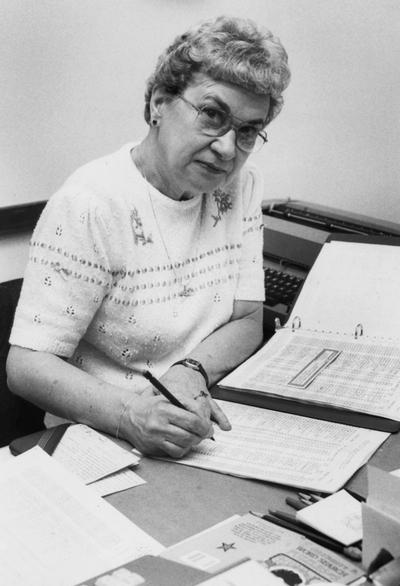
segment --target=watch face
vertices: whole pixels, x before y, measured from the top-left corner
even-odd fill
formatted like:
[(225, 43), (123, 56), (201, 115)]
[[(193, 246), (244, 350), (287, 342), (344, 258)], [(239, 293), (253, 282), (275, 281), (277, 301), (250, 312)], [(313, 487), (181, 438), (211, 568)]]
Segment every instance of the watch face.
[(204, 377), (207, 386), (208, 388), (209, 382), (208, 376), (201, 363), (194, 359), (190, 358), (186, 358), (174, 364), (181, 364), (194, 370), (198, 372)]
[(196, 360), (188, 358), (189, 359), (185, 359), (185, 363), (198, 369), (200, 368), (200, 365)]

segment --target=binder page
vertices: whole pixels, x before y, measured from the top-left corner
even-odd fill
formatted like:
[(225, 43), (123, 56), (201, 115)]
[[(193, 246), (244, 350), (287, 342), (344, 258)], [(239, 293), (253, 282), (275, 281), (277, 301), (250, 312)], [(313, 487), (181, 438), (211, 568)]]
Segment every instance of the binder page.
[(75, 584), (146, 554), (158, 554), (164, 548), (159, 543), (94, 493), (76, 477), (37, 446), (2, 466), (0, 482), (0, 583), (9, 586), (19, 586), (24, 583), (33, 586), (71, 586)]
[(178, 463), (244, 477), (262, 480), (310, 490), (331, 493), (342, 487), (345, 483), (369, 458), (389, 435), (388, 433), (349, 426), (230, 402), (217, 401), (230, 419), (233, 431), (223, 432), (215, 425), (214, 432), (215, 442), (208, 440), (203, 441)]
[(294, 399), (308, 403), (338, 407), (354, 411), (388, 418), (400, 421), (400, 346), (382, 342), (378, 343), (371, 339), (359, 339), (340, 337), (334, 334), (305, 332), (300, 329), (293, 331), (285, 328), (278, 331), (269, 342), (247, 361), (218, 383), (223, 386), (253, 390), (270, 395)]
[(364, 335), (400, 339), (400, 306), (399, 302), (400, 280), (400, 246), (384, 245), (333, 241), (324, 245), (308, 275), (288, 322), (290, 325), (294, 317), (299, 316), (302, 328), (353, 334), (356, 324), (362, 324)]

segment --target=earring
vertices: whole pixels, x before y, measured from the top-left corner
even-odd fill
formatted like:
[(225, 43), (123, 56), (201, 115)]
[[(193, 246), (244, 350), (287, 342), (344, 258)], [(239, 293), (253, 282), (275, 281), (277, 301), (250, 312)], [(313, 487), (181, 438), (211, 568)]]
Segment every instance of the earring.
[(155, 127), (159, 124), (158, 123), (157, 119), (152, 119), (151, 123), (153, 127)]

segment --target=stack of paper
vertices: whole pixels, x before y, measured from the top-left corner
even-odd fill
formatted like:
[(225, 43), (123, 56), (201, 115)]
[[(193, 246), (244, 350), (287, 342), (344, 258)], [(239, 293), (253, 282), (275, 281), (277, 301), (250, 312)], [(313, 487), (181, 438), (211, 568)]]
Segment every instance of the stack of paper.
[(139, 464), (140, 458), (137, 454), (122, 448), (106, 436), (83, 424), (75, 424), (68, 427), (60, 442), (53, 453), (53, 457), (70, 471), (74, 473), (99, 494), (103, 496), (146, 483), (130, 468)]
[(41, 448), (36, 447), (2, 465), (0, 487), (0, 583), (9, 586), (27, 585), (32, 586), (71, 586), (84, 580), (146, 554), (158, 554), (164, 547), (102, 499), (54, 459), (46, 454)]

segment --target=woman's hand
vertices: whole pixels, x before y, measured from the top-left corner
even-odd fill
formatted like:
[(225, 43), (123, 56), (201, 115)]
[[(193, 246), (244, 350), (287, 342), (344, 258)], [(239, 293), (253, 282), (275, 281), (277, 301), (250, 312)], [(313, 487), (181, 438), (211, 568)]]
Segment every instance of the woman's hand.
[[(132, 443), (140, 452), (149, 455), (168, 455), (174, 458), (181, 458), (194, 446), (204, 439), (212, 436), (212, 427), (209, 417), (202, 416), (197, 412), (187, 411), (173, 405), (163, 396), (154, 394), (153, 390), (150, 386), (142, 394), (133, 396), (127, 403), (121, 417), (118, 436)], [(198, 412), (203, 412), (202, 407)]]
[(202, 418), (216, 422), (221, 430), (228, 431), (231, 429), (231, 424), (223, 411), (211, 396), (206, 386), (204, 378), (201, 373), (179, 364), (172, 366), (161, 378), (162, 383), (172, 392), (189, 411), (196, 413)]

